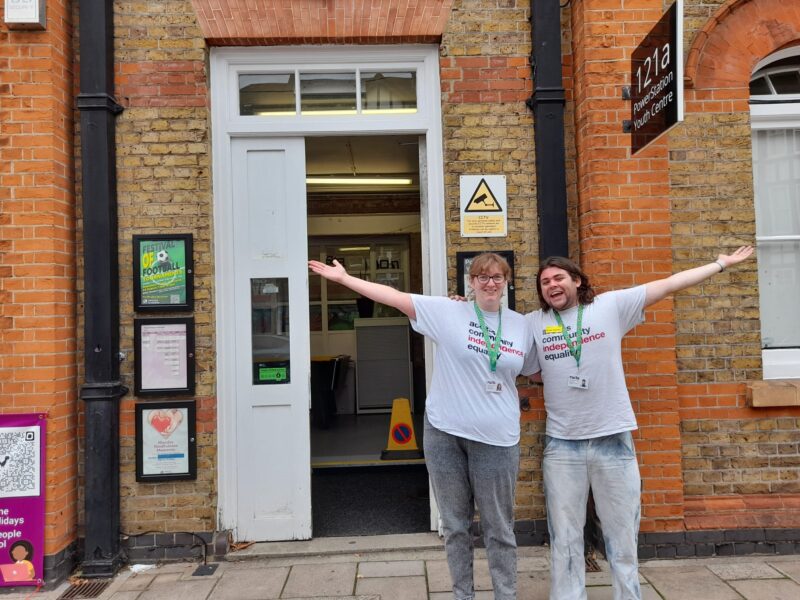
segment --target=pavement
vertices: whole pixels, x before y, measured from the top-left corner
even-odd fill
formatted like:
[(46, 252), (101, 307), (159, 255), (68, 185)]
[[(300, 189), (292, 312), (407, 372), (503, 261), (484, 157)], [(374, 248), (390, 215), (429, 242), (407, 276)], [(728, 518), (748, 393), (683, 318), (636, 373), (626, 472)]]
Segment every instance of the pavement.
[[(445, 600), (451, 598), (450, 582), (442, 541), (433, 533), (400, 535), (324, 538), (309, 541), (260, 543), (230, 554), (225, 560), (208, 564), (217, 566), (211, 575), (194, 575), (201, 563), (167, 563), (155, 565), (130, 565), (117, 575), (97, 598), (101, 600), (219, 600), (327, 599), (346, 600)], [(800, 600), (800, 556), (748, 555), (744, 556), (685, 559), (662, 559), (642, 561), (640, 568), (643, 600)], [(518, 599), (523, 600), (547, 600), (549, 591), (549, 550), (544, 547), (520, 547), (518, 551)], [(611, 600), (613, 596), (607, 562), (599, 558), (600, 573), (587, 573), (588, 599), (593, 600)], [(82, 598), (68, 582), (53, 590), (36, 592), (29, 588), (8, 594), (0, 593), (0, 599), (56, 600), (66, 592), (73, 598)], [(480, 549), (476, 551), (475, 570), (476, 600), (491, 600), (493, 596), (485, 552)]]

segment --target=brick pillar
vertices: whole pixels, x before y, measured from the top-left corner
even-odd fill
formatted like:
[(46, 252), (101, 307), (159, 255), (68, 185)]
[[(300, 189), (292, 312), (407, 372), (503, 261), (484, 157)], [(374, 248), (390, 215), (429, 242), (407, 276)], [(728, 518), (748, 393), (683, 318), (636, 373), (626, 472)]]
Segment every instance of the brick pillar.
[(76, 452), (76, 289), (74, 187), (73, 170), (71, 12), (69, 1), (48, 1), (46, 31), (9, 31), (4, 23), (0, 26), (0, 225), (0, 411), (7, 413), (47, 412), (45, 555), (45, 575), (48, 580), (66, 575), (71, 568), (71, 544), (76, 538), (77, 457)]
[[(576, 133), (579, 202), (580, 262), (599, 291), (624, 288), (665, 277), (672, 273), (668, 160), (667, 144), (662, 140), (631, 158), (629, 134), (622, 133), (622, 121), (629, 118), (630, 103), (622, 100), (622, 86), (629, 84), (630, 53), (662, 14), (663, 0), (584, 0), (572, 3)], [(640, 429), (635, 437), (643, 482), (641, 531), (677, 530), (683, 528), (683, 502), (673, 303), (669, 298), (646, 310), (646, 322), (627, 335), (623, 350), (628, 386)]]

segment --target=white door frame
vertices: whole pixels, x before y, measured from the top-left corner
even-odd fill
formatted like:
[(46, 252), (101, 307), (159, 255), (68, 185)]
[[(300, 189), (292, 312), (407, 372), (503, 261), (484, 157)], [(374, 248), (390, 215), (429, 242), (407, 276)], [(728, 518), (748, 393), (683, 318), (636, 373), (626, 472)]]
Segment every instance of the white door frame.
[[(231, 143), (234, 138), (255, 136), (304, 137), (311, 135), (416, 134), (424, 137), (425, 175), (421, 182), (421, 222), (423, 290), (426, 294), (443, 295), (447, 293), (444, 206), (443, 160), (438, 46), (317, 46), (266, 48), (211, 48), (210, 62), (214, 220), (216, 335), (217, 426), (218, 530), (235, 530), (237, 525), (238, 488), (236, 478), (236, 403), (230, 400), (235, 397), (235, 357), (233, 278), (233, 245), (231, 161)], [(239, 73), (280, 72), (301, 68), (311, 70), (349, 69), (352, 65), (367, 66), (372, 69), (396, 69), (414, 68), (417, 73), (417, 112), (413, 114), (389, 115), (306, 116), (240, 116), (238, 108), (238, 77)], [(433, 362), (433, 346), (426, 341), (425, 354), (428, 385)], [(438, 515), (432, 498), (431, 525), (434, 530), (438, 524)]]

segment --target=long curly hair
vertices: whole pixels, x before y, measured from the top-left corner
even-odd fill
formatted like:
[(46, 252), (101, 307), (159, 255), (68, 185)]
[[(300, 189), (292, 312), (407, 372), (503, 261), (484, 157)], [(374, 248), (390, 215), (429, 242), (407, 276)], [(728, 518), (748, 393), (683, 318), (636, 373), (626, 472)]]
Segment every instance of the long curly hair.
[(543, 260), (540, 264), (537, 274), (537, 291), (541, 308), (546, 312), (550, 310), (550, 306), (545, 299), (542, 290), (540, 281), (542, 272), (549, 267), (554, 267), (562, 269), (567, 272), (574, 281), (580, 280), (581, 282), (577, 289), (577, 294), (579, 303), (585, 305), (592, 303), (595, 296), (595, 292), (592, 287), (588, 277), (575, 262), (566, 257), (556, 256), (552, 256)]

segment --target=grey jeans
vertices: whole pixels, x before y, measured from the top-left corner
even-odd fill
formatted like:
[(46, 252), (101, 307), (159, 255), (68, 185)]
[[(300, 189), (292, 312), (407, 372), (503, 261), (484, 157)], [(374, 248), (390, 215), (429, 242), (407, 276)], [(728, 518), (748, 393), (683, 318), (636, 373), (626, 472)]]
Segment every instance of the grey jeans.
[(470, 440), (445, 433), (431, 426), (426, 417), (424, 425), (424, 449), (426, 462), (444, 529), (445, 548), (452, 581), (455, 600), (472, 600), (474, 596), (473, 567), (473, 544), (471, 529), (476, 504), (479, 511), (495, 598), (499, 600), (514, 600), (516, 596), (516, 541), (514, 533), (514, 497), (519, 465), (519, 446), (501, 447)]

